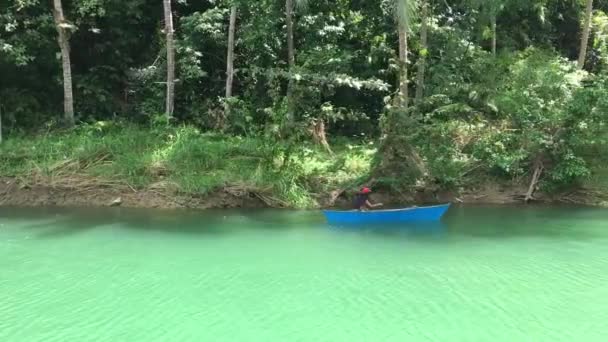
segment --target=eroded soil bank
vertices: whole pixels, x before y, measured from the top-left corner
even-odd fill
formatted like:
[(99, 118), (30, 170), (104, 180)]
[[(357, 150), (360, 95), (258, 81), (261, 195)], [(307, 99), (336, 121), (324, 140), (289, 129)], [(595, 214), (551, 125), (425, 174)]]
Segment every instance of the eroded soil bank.
[[(169, 188), (134, 189), (128, 186), (97, 184), (83, 187), (40, 183), (32, 184), (16, 178), (1, 178), (0, 183), (0, 205), (33, 207), (41, 206), (78, 207), (93, 207), (120, 206), (134, 208), (161, 208), (172, 209), (181, 208), (200, 209), (289, 207), (281, 203), (274, 202), (268, 195), (251, 190), (231, 187), (220, 188), (206, 194), (183, 194)], [(494, 185), (459, 193), (440, 191), (417, 191), (399, 194), (379, 192), (372, 195), (373, 200), (394, 207), (416, 204), (447, 203), (494, 204), (514, 204), (523, 202), (524, 188), (504, 188)], [(598, 205), (606, 204), (601, 194), (587, 191), (583, 189), (578, 189), (548, 197), (538, 193), (536, 199), (541, 202)], [(351, 202), (348, 195), (343, 194), (334, 199), (335, 194), (321, 194), (317, 196), (318, 208), (334, 207), (348, 208)]]

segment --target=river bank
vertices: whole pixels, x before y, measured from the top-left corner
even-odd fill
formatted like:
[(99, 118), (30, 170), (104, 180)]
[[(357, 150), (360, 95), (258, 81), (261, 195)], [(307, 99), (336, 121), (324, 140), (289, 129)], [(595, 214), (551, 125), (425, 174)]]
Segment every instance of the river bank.
[[(500, 178), (478, 165), (462, 165), (463, 173), (448, 186), (430, 177), (421, 184), (407, 185), (400, 179), (375, 178), (373, 166), (378, 153), (378, 143), (372, 140), (358, 139), (332, 141), (332, 152), (310, 143), (289, 147), (261, 137), (243, 137), (201, 133), (193, 127), (155, 128), (98, 123), (65, 132), (53, 132), (35, 136), (12, 137), (0, 145), (0, 206), (42, 206), (99, 207), (114, 205), (138, 208), (259, 208), (264, 207), (305, 209), (335, 207), (349, 207), (354, 193), (362, 185), (374, 186), (373, 200), (392, 206), (446, 202), (459, 203), (502, 204), (522, 203), (529, 186), (528, 176), (517, 180)], [(540, 187), (534, 196), (536, 201), (598, 205), (606, 204), (608, 193), (604, 169), (597, 169), (589, 181), (568, 189), (546, 193)]]
[[(286, 208), (295, 208), (287, 203), (277, 203), (253, 189), (238, 189), (234, 187), (219, 188), (205, 194), (185, 194), (166, 189), (156, 188), (136, 189), (125, 185), (89, 184), (84, 186), (61, 184), (43, 183), (29, 183), (19, 178), (1, 178), (0, 183), (0, 206), (35, 207), (98, 207), (119, 206), (133, 208), (188, 209), (263, 208), (279, 207)], [(381, 202), (391, 207), (405, 206), (413, 204), (425, 204), (448, 203), (510, 205), (523, 203), (524, 187), (505, 188), (497, 186), (487, 186), (482, 189), (471, 190), (461, 193), (449, 191), (420, 191), (398, 194), (379, 191), (371, 196), (375, 202)], [(576, 204), (598, 206), (606, 206), (608, 196), (598, 191), (580, 188), (557, 194), (550, 195), (541, 193), (537, 194), (536, 202), (558, 204)], [(317, 205), (308, 208), (315, 209), (332, 207), (345, 208), (350, 207), (350, 195), (345, 193), (334, 199), (335, 194), (327, 193), (316, 197)]]

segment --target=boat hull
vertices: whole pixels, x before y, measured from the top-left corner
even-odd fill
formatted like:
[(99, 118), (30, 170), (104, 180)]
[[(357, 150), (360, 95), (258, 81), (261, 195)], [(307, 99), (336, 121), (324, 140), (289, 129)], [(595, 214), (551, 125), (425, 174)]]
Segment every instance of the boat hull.
[(348, 211), (337, 211), (327, 210), (323, 212), (329, 224), (393, 224), (413, 222), (436, 222), (441, 220), (442, 216), (446, 213), (451, 204), (444, 205), (390, 210), (360, 211), (356, 210)]

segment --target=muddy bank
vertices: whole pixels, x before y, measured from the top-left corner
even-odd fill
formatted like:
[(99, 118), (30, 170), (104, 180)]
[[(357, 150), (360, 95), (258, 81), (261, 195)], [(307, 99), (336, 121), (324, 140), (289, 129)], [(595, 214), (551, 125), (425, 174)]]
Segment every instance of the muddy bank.
[[(15, 178), (0, 179), (0, 206), (24, 206), (28, 207), (47, 206), (72, 207), (100, 207), (116, 205), (134, 208), (187, 208), (196, 209), (285, 207), (268, 201), (264, 196), (252, 191), (236, 191), (226, 188), (217, 190), (205, 195), (182, 194), (168, 189), (134, 189), (130, 187), (101, 185), (82, 187), (59, 185), (44, 185), (40, 183), (31, 184)], [(422, 190), (405, 193), (389, 193), (381, 192), (372, 194), (372, 201), (381, 202), (393, 207), (402, 205), (443, 203), (498, 204), (511, 204), (522, 203), (525, 188), (488, 185), (481, 188), (473, 189), (460, 193), (445, 191), (436, 191)], [(543, 202), (589, 204), (600, 204), (597, 199), (578, 191), (551, 197), (541, 194), (537, 194), (537, 200)], [(350, 208), (351, 204), (350, 196), (345, 193), (332, 201), (329, 196), (319, 195), (317, 199), (320, 207)]]
[(186, 208), (201, 209), (224, 208), (259, 208), (268, 206), (261, 199), (252, 194), (236, 194), (223, 191), (219, 191), (203, 196), (184, 195), (168, 191), (151, 189), (138, 190), (127, 187), (117, 187), (99, 186), (83, 188), (60, 186), (30, 185), (21, 182), (16, 179), (1, 179), (0, 184), (0, 205), (7, 206), (24, 206), (28, 207), (47, 206), (72, 207), (100, 207), (117, 205), (134, 208)]
[[(522, 190), (518, 187), (506, 188), (494, 185), (490, 185), (479, 189), (473, 189), (461, 192), (441, 190), (418, 190), (407, 192), (394, 193), (380, 192), (373, 193), (371, 196), (372, 201), (386, 204), (392, 207), (398, 207), (399, 205), (418, 204), (437, 204), (452, 203), (475, 204), (515, 204), (523, 202)], [(352, 204), (349, 196), (340, 196), (335, 202), (335, 206), (340, 207), (348, 207)]]

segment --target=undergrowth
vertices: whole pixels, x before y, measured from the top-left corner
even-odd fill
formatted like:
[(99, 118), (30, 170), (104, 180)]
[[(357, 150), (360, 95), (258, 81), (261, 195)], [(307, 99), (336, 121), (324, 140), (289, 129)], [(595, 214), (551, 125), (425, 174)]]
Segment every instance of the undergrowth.
[[(290, 146), (262, 136), (243, 137), (202, 132), (191, 126), (170, 127), (161, 125), (150, 127), (119, 123), (98, 122), (67, 131), (58, 131), (36, 136), (12, 136), (0, 145), (0, 177), (20, 179), (23, 184), (94, 189), (99, 186), (110, 187), (121, 186), (135, 190), (154, 190), (168, 195), (175, 194), (202, 196), (222, 191), (241, 196), (254, 195), (273, 207), (310, 208), (325, 205), (333, 200), (336, 193), (349, 192), (371, 179), (376, 179), (375, 187), (380, 190), (391, 184), (399, 191), (407, 191), (413, 185), (396, 183), (404, 179), (403, 174), (397, 172), (392, 179), (379, 178), (373, 171), (375, 159), (379, 156), (377, 143), (340, 138), (331, 142), (333, 154), (311, 143), (299, 142)], [(511, 182), (517, 179), (493, 174), (491, 169), (463, 152), (462, 144), (439, 143), (439, 135), (427, 134), (425, 142), (419, 149), (434, 183), (425, 184), (426, 187), (462, 190), (479, 188), (488, 183)], [(581, 180), (584, 189), (603, 198), (608, 194), (608, 161), (604, 155), (605, 146), (597, 146), (595, 150), (587, 150), (585, 159), (594, 162), (589, 164), (590, 176)], [(478, 131), (466, 132), (458, 129), (455, 141), (469, 142), (468, 135), (476, 136)]]
[(75, 176), (121, 182), (134, 189), (144, 189), (148, 188), (194, 195), (203, 195), (222, 190), (237, 193), (255, 192), (273, 205), (304, 208), (317, 206), (319, 196), (346, 186), (355, 186), (358, 181), (367, 177), (375, 149), (374, 144), (343, 141), (334, 144), (335, 155), (331, 155), (314, 145), (298, 144), (290, 154), (286, 163), (285, 148), (263, 137), (242, 137), (203, 133), (191, 126), (151, 128), (127, 124), (114, 124), (99, 122), (66, 132), (53, 132), (45, 135), (13, 137), (0, 145), (0, 176), (26, 178), (38, 175), (53, 179)]

